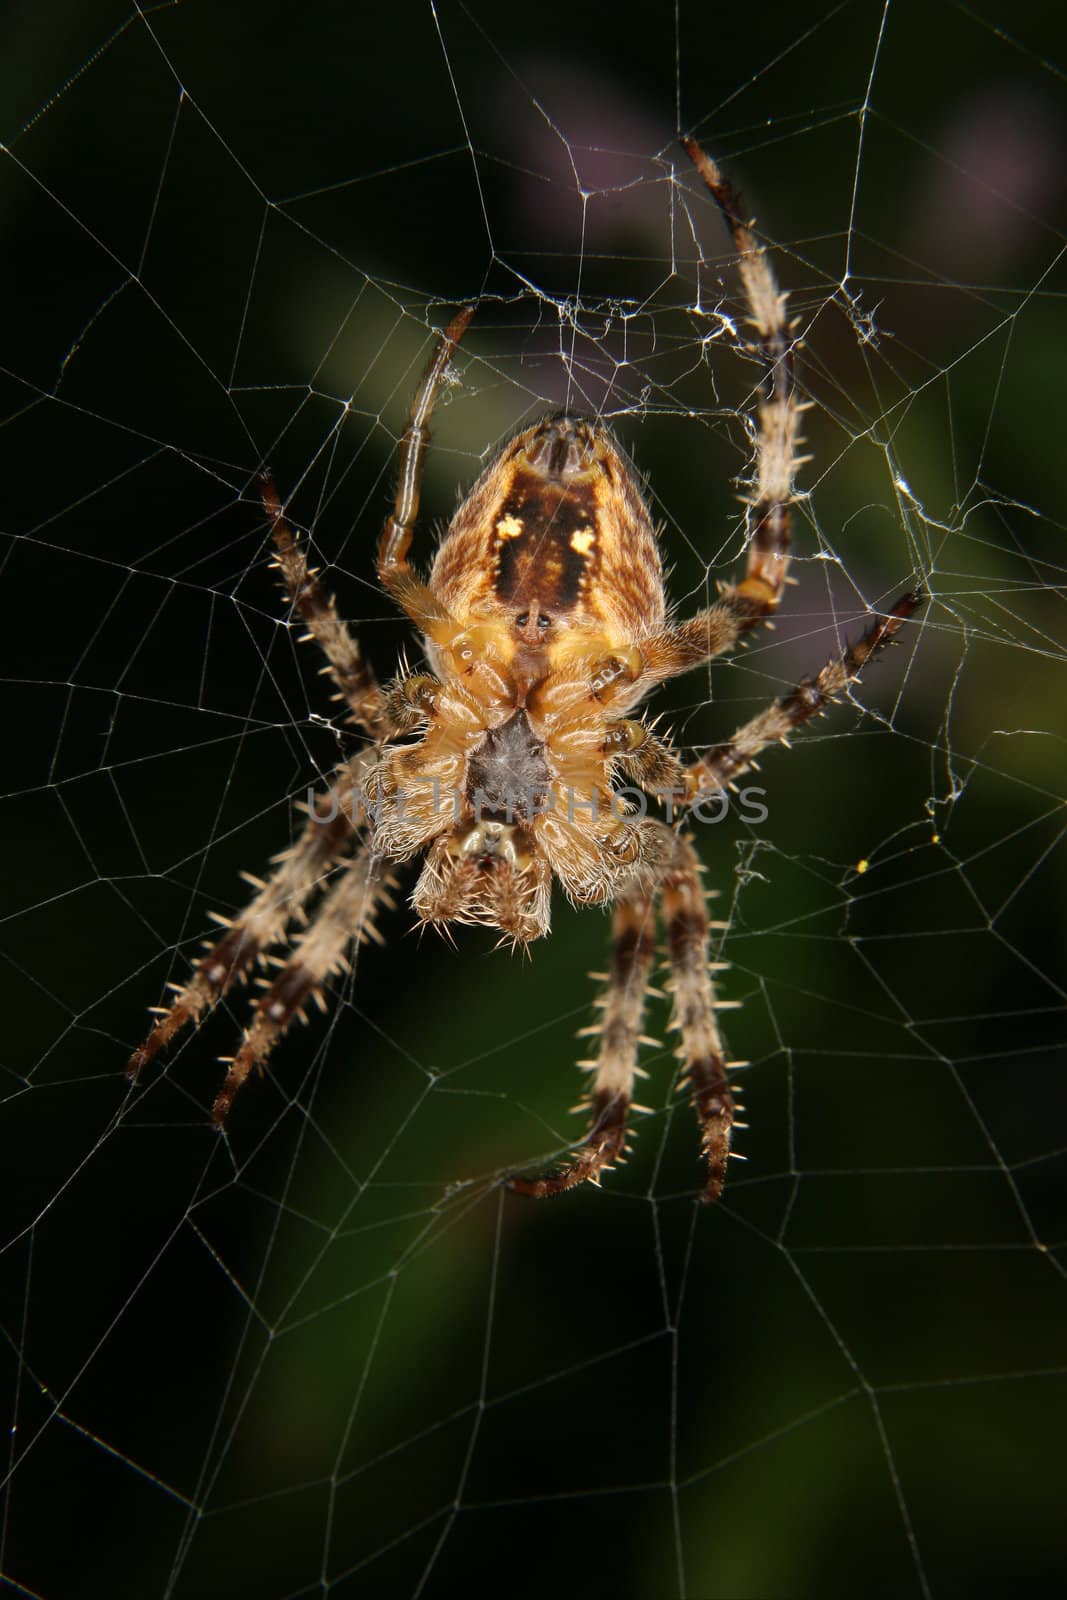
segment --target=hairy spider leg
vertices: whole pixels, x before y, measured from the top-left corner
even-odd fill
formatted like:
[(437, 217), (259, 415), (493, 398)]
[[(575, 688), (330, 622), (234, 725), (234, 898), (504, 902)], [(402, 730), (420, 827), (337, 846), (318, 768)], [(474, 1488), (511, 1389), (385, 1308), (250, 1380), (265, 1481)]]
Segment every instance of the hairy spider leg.
[(772, 613), (779, 602), (788, 571), (795, 469), (803, 460), (796, 455), (798, 410), (795, 395), (793, 344), (786, 316), (786, 296), (779, 289), (762, 248), (757, 245), (749, 224), (740, 219), (740, 196), (693, 137), (682, 140), (683, 146), (719, 207), (732, 236), (751, 321), (760, 340), (766, 367), (763, 399), (758, 412), (757, 475), (750, 503), (755, 528), (750, 542), (747, 577), (729, 595), (754, 607), (753, 623)]
[[(278, 941), (318, 886), (322, 874), (352, 836), (350, 809), (369, 755), (358, 759), (321, 803), (334, 820), (324, 824), (313, 814), (299, 842), (276, 859), (278, 869), (266, 884), (250, 878), (261, 890), (240, 918), (229, 924), (227, 934), (198, 962), (193, 978), (179, 990), (141, 1047), (132, 1054), (126, 1070), (132, 1080), (187, 1023), (196, 1023)], [(326, 669), (357, 722), (376, 741), (408, 730), (420, 713), (432, 715), (432, 680), (420, 678), (417, 696), (395, 687), (386, 694), (308, 561), (305, 548), (288, 523), (273, 476), (268, 470), (261, 476), (260, 489), (277, 554), (273, 564), (281, 572), (287, 596), (307, 626), (306, 640), (315, 640), (327, 659)], [(379, 545), (379, 572), (385, 585), (425, 632), (437, 621), (449, 636), (457, 631), (446, 611), (411, 571), (406, 558), (418, 509), (422, 466), (429, 439), (428, 421), (454, 349), (474, 314), (470, 306), (458, 313), (440, 339), (413, 401), (402, 440), (399, 479), (393, 516), (387, 522)], [(257, 1054), (246, 1040), (215, 1106), (215, 1121), (220, 1122), (252, 1065), (261, 1060), (288, 1023), (288, 1018)], [(270, 1031), (264, 1018), (258, 1017), (257, 1045)]]
[(619, 899), (614, 909), (611, 962), (607, 985), (595, 1003), (602, 1012), (600, 1020), (580, 1031), (582, 1035), (599, 1037), (598, 1058), (578, 1065), (596, 1072), (591, 1091), (584, 1104), (591, 1108), (590, 1131), (569, 1162), (554, 1174), (539, 1177), (511, 1176), (508, 1188), (538, 1199), (558, 1194), (587, 1180), (599, 1183), (599, 1173), (610, 1168), (624, 1152), (634, 1076), (639, 1072), (637, 1065), (638, 1046), (642, 1042), (641, 1027), (655, 945), (654, 907), (651, 894), (637, 894)]
[(377, 569), (380, 582), (422, 632), (443, 643), (445, 634), (456, 627), (448, 611), (409, 565), (408, 557), (419, 508), (424, 460), (430, 440), (429, 421), (452, 357), (474, 315), (474, 306), (462, 307), (437, 341), (436, 347), (413, 399), (401, 440), (397, 489), (393, 512), (385, 524), (378, 544)]
[(295, 1019), (304, 1020), (307, 1001), (315, 999), (324, 1010), (323, 988), (330, 975), (350, 969), (346, 950), (353, 942), (382, 941), (374, 920), (379, 906), (393, 907), (390, 890), (396, 886), (396, 878), (383, 870), (371, 844), (366, 843), (345, 864), (340, 875), (327, 892), (289, 960), (270, 958), (281, 969), (274, 981), (259, 980), (265, 987), (237, 1055), (229, 1062), (228, 1074), (213, 1106), (212, 1121), (218, 1126), (224, 1122), (234, 1098), (254, 1067), (260, 1068), (275, 1044)]
[(306, 550), (287, 522), (274, 478), (268, 470), (260, 477), (260, 490), (277, 553), (271, 566), (280, 571), (291, 607), (299, 613), (308, 630), (299, 642), (316, 641), (328, 661), (322, 672), (333, 679), (338, 691), (334, 699), (347, 701), (354, 721), (374, 739), (386, 738), (394, 731), (386, 698), (371, 665), (364, 659), (359, 645), (338, 613), (335, 600), (324, 591), (318, 580), (318, 569), (308, 568)]
[(717, 601), (694, 617), (667, 628), (641, 645), (646, 667), (642, 681), (650, 685), (690, 669), (732, 648), (752, 629), (771, 618), (778, 607), (788, 575), (795, 471), (807, 458), (796, 453), (801, 440), (798, 423), (803, 407), (796, 401), (793, 340), (786, 314), (786, 297), (778, 287), (763, 249), (757, 244), (750, 225), (741, 219), (739, 195), (693, 137), (681, 142), (724, 217), (734, 243), (750, 321), (755, 327), (765, 366), (756, 437), (756, 474), (746, 498), (750, 528), (746, 576), (736, 584), (724, 585)]
[(642, 825), (658, 835), (660, 864), (654, 885), (618, 900), (614, 914), (612, 960), (607, 986), (596, 1001), (603, 1017), (581, 1033), (601, 1039), (597, 1060), (578, 1064), (596, 1072), (590, 1096), (591, 1120), (587, 1136), (560, 1170), (543, 1176), (510, 1176), (507, 1187), (534, 1198), (548, 1198), (588, 1180), (599, 1182), (599, 1175), (616, 1163), (626, 1147), (627, 1121), (635, 1075), (639, 1043), (654, 1043), (640, 1033), (655, 948), (655, 912), (658, 899), (671, 971), (667, 987), (673, 998), (671, 1025), (681, 1036), (677, 1054), (683, 1065), (682, 1076), (702, 1130), (702, 1146), (708, 1169), (703, 1199), (712, 1203), (722, 1192), (736, 1106), (727, 1081), (725, 1050), (716, 1021), (716, 1003), (708, 957), (709, 924), (700, 863), (690, 843), (657, 821)]
[(826, 664), (816, 676), (803, 679), (790, 694), (780, 698), (740, 727), (730, 739), (713, 747), (691, 764), (686, 774), (687, 804), (694, 804), (727, 786), (753, 762), (760, 752), (775, 742), (788, 745), (788, 735), (841, 699), (865, 665), (893, 641), (901, 627), (923, 605), (925, 596), (918, 590), (902, 596), (885, 615), (875, 617), (859, 641)]
[(671, 1027), (681, 1036), (677, 1054), (683, 1065), (681, 1082), (686, 1086), (702, 1132), (702, 1150), (708, 1165), (703, 1199), (707, 1204), (718, 1200), (724, 1186), (736, 1106), (726, 1075), (725, 1051), (716, 1020), (716, 1003), (708, 957), (709, 925), (701, 876), (703, 869), (690, 843), (676, 835), (674, 858), (664, 877), (661, 907), (670, 964), (669, 990), (673, 1001)]
[(336, 782), (313, 809), (298, 841), (273, 859), (275, 870), (266, 883), (248, 874), (244, 875), (259, 891), (238, 918), (231, 919), (212, 914), (228, 931), (198, 960), (192, 979), (179, 989), (169, 1007), (159, 1008), (160, 1018), (145, 1041), (131, 1056), (126, 1073), (134, 1082), (142, 1068), (188, 1023), (197, 1023), (204, 1011), (214, 1006), (284, 934), (289, 924), (304, 914), (304, 907), (323, 881), (323, 875), (353, 836), (355, 798), (366, 757), (360, 756), (341, 772)]

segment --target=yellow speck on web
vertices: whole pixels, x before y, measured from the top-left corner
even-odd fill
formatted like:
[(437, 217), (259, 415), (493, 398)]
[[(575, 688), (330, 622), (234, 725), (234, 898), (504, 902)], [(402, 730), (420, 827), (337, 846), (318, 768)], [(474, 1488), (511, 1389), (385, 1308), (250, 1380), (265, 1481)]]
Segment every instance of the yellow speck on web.
[(857, 862), (855, 870), (858, 875), (862, 875), (868, 871), (870, 864), (869, 859), (865, 858)]

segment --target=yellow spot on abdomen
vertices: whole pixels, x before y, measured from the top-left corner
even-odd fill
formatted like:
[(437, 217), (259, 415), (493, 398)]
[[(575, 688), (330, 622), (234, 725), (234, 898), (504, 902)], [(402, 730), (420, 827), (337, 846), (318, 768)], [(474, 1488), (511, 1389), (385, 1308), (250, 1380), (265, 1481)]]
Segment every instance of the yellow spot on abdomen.
[(595, 533), (593, 527), (587, 526), (573, 532), (570, 539), (570, 547), (581, 555), (587, 554), (595, 543)]
[(523, 524), (522, 519), (510, 514), (501, 518), (496, 525), (496, 530), (501, 538), (509, 539), (519, 536), (523, 530)]

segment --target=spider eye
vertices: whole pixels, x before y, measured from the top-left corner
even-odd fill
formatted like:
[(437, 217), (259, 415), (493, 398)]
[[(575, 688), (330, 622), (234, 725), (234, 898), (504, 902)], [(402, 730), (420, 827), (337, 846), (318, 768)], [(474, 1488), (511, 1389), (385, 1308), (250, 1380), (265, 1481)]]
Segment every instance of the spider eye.
[(518, 628), (523, 629), (526, 627), (529, 621), (529, 612), (524, 612), (516, 617), (515, 624)]
[(540, 613), (538, 620), (538, 627), (543, 631), (551, 627), (552, 623), (552, 617)]

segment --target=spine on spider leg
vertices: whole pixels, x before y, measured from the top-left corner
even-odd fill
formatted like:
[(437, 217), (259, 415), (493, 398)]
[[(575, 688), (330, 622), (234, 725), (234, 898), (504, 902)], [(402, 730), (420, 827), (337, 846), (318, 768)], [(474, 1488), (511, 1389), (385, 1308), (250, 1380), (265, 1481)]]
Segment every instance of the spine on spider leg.
[(583, 1036), (599, 1038), (598, 1058), (583, 1065), (596, 1073), (586, 1101), (590, 1111), (590, 1141), (596, 1140), (601, 1166), (609, 1166), (624, 1153), (628, 1114), (632, 1101), (642, 1023), (655, 944), (655, 926), (651, 903), (645, 898), (620, 901), (615, 910), (609, 980), (597, 1003), (602, 1014), (599, 1021), (582, 1030)]
[(215, 916), (228, 930), (197, 963), (193, 978), (179, 991), (143, 1044), (129, 1059), (127, 1073), (132, 1081), (187, 1023), (195, 1023), (237, 982), (243, 980), (260, 955), (280, 937), (289, 921), (296, 917), (315, 888), (326, 864), (333, 859), (352, 831), (352, 821), (345, 809), (353, 803), (354, 772), (344, 771), (318, 811), (313, 812), (298, 842), (275, 859), (276, 871), (266, 884), (249, 879), (260, 890), (241, 916), (231, 924), (223, 917)]
[(596, 1074), (589, 1094), (574, 1110), (590, 1110), (590, 1130), (575, 1154), (557, 1173), (542, 1177), (512, 1177), (508, 1185), (512, 1190), (536, 1198), (546, 1198), (588, 1181), (599, 1183), (601, 1173), (621, 1159), (626, 1148), (627, 1124), (632, 1098), (642, 1019), (655, 946), (654, 916), (651, 901), (643, 897), (618, 901), (614, 912), (611, 968), (605, 987), (596, 1003), (602, 1014), (599, 1021), (581, 1030), (581, 1036), (599, 1038), (598, 1058), (578, 1064)]
[(662, 906), (671, 973), (669, 987), (673, 997), (671, 1026), (682, 1036), (678, 1056), (684, 1063), (683, 1075), (702, 1133), (702, 1148), (707, 1164), (707, 1179), (703, 1197), (706, 1204), (716, 1201), (723, 1190), (736, 1106), (726, 1076), (724, 1048), (715, 1018), (715, 999), (708, 963), (708, 919), (698, 860), (690, 844), (678, 838), (676, 861), (665, 879)]
[(212, 1119), (216, 1126), (223, 1125), (236, 1094), (254, 1067), (260, 1067), (293, 1020), (306, 1020), (306, 1004), (313, 999), (322, 1004), (322, 990), (329, 976), (349, 968), (347, 952), (351, 945), (370, 939), (381, 942), (375, 920), (379, 907), (393, 905), (390, 891), (397, 883), (389, 873), (376, 877), (378, 867), (370, 845), (365, 845), (345, 866), (344, 872), (322, 901), (288, 962), (276, 962), (282, 968), (277, 978), (268, 982), (237, 1055), (229, 1062), (227, 1076), (213, 1106)]
[(780, 699), (737, 731), (732, 739), (713, 748), (692, 767), (689, 778), (690, 800), (694, 803), (716, 791), (723, 789), (752, 764), (759, 753), (774, 743), (788, 743), (788, 736), (843, 697), (849, 685), (856, 680), (866, 664), (894, 640), (901, 627), (923, 605), (925, 596), (917, 590), (902, 596), (885, 616), (875, 618), (856, 644), (825, 666), (814, 678), (803, 679), (790, 694)]
[(746, 576), (741, 582), (723, 589), (720, 603), (735, 610), (740, 634), (774, 615), (788, 574), (795, 472), (805, 459), (796, 453), (801, 440), (797, 420), (802, 409), (795, 397), (793, 340), (786, 314), (786, 296), (780, 291), (762, 248), (757, 244), (749, 224), (742, 220), (738, 193), (694, 138), (682, 139), (685, 150), (720, 209), (733, 239), (750, 319), (757, 332), (766, 368), (758, 419), (756, 479), (747, 498), (752, 525)]
[(142, 1045), (131, 1054), (126, 1070), (128, 1078), (135, 1083), (140, 1073), (187, 1023), (196, 1023), (204, 1012), (215, 1004), (224, 992), (245, 975), (263, 947), (246, 922), (235, 925), (199, 962), (193, 978), (180, 989), (169, 1008), (162, 1008), (162, 1015)]
[(334, 679), (340, 697), (348, 702), (355, 720), (373, 736), (390, 732), (384, 716), (384, 697), (372, 667), (366, 662), (357, 643), (338, 614), (335, 601), (319, 584), (317, 570), (308, 567), (305, 550), (285, 519), (279, 495), (272, 475), (265, 471), (260, 480), (261, 498), (270, 522), (276, 553), (272, 566), (281, 573), (288, 602), (298, 611), (308, 630), (303, 639), (317, 642), (328, 660), (323, 672)]

